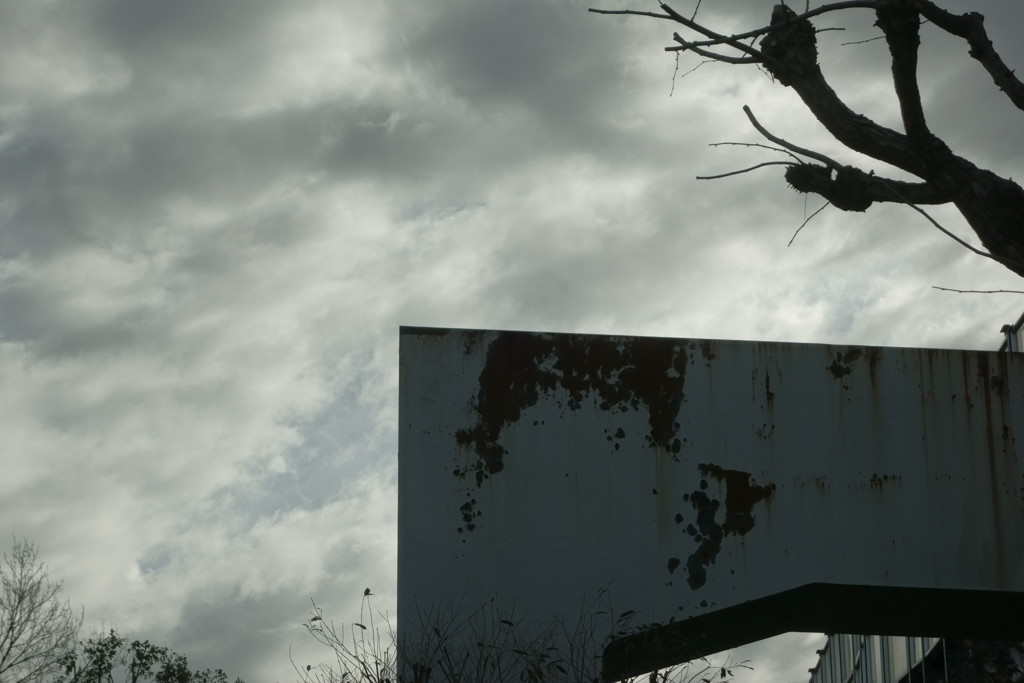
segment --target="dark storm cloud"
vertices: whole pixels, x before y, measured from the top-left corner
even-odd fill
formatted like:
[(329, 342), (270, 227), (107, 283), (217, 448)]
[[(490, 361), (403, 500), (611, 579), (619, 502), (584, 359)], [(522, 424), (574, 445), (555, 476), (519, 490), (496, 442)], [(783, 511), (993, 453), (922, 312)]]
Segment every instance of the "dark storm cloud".
[[(219, 0), (215, 2), (200, 0), (182, 0), (172, 4), (151, 0), (103, 0), (93, 4), (96, 8), (87, 25), (102, 40), (104, 45), (126, 59), (145, 77), (164, 75), (188, 78), (193, 72), (219, 71), (232, 63), (234, 71), (246, 68), (245, 59), (259, 58), (264, 52), (260, 48), (276, 20), (285, 9), (281, 3), (264, 0)], [(174, 79), (153, 86), (174, 87)]]
[[(793, 94), (757, 70), (710, 64), (674, 81), (670, 22), (591, 15), (581, 0), (338, 3), (334, 0), (54, 0), (44, 3), (0, 0), (0, 395), (4, 477), (0, 477), (0, 531), (35, 536), (92, 623), (115, 623), (134, 635), (154, 634), (201, 666), (221, 666), (250, 680), (290, 680), (286, 648), (309, 599), (358, 598), (367, 583), (393, 594), (398, 324), (821, 341), (991, 347), (998, 324), (1017, 318), (1020, 302), (938, 294), (929, 285), (1004, 287), (1017, 282), (954, 244), (907, 207), (873, 208), (867, 215), (825, 210), (785, 247), (801, 222), (821, 204), (791, 192), (778, 166), (717, 181), (695, 181), (694, 175), (734, 170), (775, 157), (762, 149), (705, 146), (722, 140), (761, 142), (740, 109), (749, 103), (768, 127), (795, 142), (835, 150)], [(946, 41), (923, 68), (933, 124), (981, 165), (1018, 160), (1019, 111), (990, 107), (991, 84), (957, 41)], [(820, 34), (842, 96), (897, 125), (885, 48), (879, 41), (838, 49), (839, 42), (873, 36), (869, 11), (847, 30)], [(721, 30), (746, 29), (768, 21), (771, 2), (702, 3), (701, 16)], [(755, 667), (776, 680), (803, 680), (792, 649), (807, 645), (798, 638), (778, 653), (755, 650)], [(997, 46), (1012, 43), (1022, 10), (1015, 3), (987, 2)], [(962, 231), (955, 212), (935, 211), (942, 221)], [(680, 75), (700, 63), (684, 56)]]
[[(438, 3), (437, 10), (411, 38), (407, 54), (429, 80), (479, 113), (480, 121), (471, 135), (486, 146), (489, 137), (507, 136), (504, 152), (516, 155), (516, 147), (526, 139), (534, 140), (531, 153), (582, 150), (612, 150), (621, 145), (619, 131), (610, 123), (627, 114), (638, 91), (626, 71), (622, 53), (607, 46), (622, 37), (623, 23), (587, 13), (585, 3), (545, 2), (519, 3), (508, 0), (482, 3), (460, 0)], [(521, 118), (521, 129), (505, 128), (507, 118)], [(650, 27), (633, 26), (634, 31)]]
[(221, 121), (216, 119), (145, 121), (127, 131), (122, 142), (129, 148), (124, 163), (106, 173), (96, 190), (118, 196), (117, 205), (134, 205), (142, 209), (158, 206), (161, 199), (177, 196), (189, 196), (197, 200), (219, 203), (251, 199), (267, 189), (268, 184), (301, 166), (311, 150), (309, 138), (302, 127), (289, 125), (293, 121), (282, 121), (278, 115), (271, 114), (260, 118)]
[(38, 135), (23, 135), (0, 150), (0, 201), (6, 210), (8, 222), (0, 232), (0, 256), (10, 258), (28, 251), (47, 252), (61, 245), (81, 243), (84, 236), (75, 219), (78, 209), (68, 194), (68, 153), (58, 140)]
[(411, 43), (410, 55), (418, 62), (440, 69), (437, 80), (451, 88), (455, 93), (485, 108), (492, 103), (529, 107), (539, 111), (564, 111), (579, 120), (599, 117), (593, 108), (609, 96), (607, 91), (589, 87), (599, 74), (614, 82), (619, 80), (608, 50), (602, 49), (602, 39), (611, 37), (609, 27), (597, 33), (588, 23), (596, 23), (598, 18), (584, 14), (580, 4), (542, 3), (521, 4), (506, 0), (484, 3), (462, 0), (443, 3), (443, 8)]

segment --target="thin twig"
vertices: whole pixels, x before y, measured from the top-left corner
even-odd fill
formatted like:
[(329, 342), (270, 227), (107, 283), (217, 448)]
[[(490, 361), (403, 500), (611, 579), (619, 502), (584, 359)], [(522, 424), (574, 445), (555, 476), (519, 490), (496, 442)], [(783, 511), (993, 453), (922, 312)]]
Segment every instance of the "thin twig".
[(801, 159), (785, 148), (769, 146), (761, 143), (747, 143), (741, 142), (723, 141), (725, 142), (709, 143), (708, 147), (727, 146), (737, 146), (761, 148), (785, 154), (793, 159), (798, 163), (804, 163)]
[[(858, 41), (845, 42), (840, 44), (842, 46), (856, 45), (863, 44), (871, 42), (878, 40), (885, 39), (885, 34)], [(930, 23), (928, 19), (923, 19), (919, 21), (919, 26), (922, 26), (926, 24)], [(841, 30), (846, 30), (844, 29), (838, 29)]]
[(701, 180), (707, 180), (718, 179), (744, 173), (767, 166), (778, 165), (792, 166), (794, 162), (782, 161), (771, 161), (769, 162), (764, 162), (744, 169), (708, 176), (697, 176), (696, 179)]
[(817, 152), (800, 147), (789, 142), (772, 134), (760, 124), (754, 116), (749, 106), (744, 105), (743, 110), (751, 123), (759, 133), (773, 142), (795, 153), (821, 161), (833, 169), (838, 170), (842, 168), (841, 164), (827, 156)]
[(675, 46), (670, 46), (663, 48), (669, 52), (674, 51), (678, 52), (683, 51), (690, 51), (707, 58), (716, 61), (733, 64), (752, 64), (759, 63), (761, 60), (755, 57), (735, 57), (716, 53), (699, 46), (697, 42), (686, 41), (676, 31), (673, 35), (673, 39), (681, 45)]
[(827, 201), (823, 206), (818, 209), (805, 219), (795, 232), (788, 243), (787, 248), (792, 245), (800, 231), (819, 213), (832, 203)]
[(885, 35), (882, 35), (862, 40), (856, 41), (852, 41), (840, 43), (841, 46), (848, 46), (864, 44), (872, 42), (879, 40), (885, 39)]
[[(696, 65), (678, 77), (680, 78), (684, 78), (695, 71), (699, 68), (707, 64), (716, 62), (714, 61), (716, 60), (706, 59), (700, 62)], [(678, 52), (677, 54), (677, 60), (678, 58)]]
[(606, 15), (625, 15), (644, 16), (661, 19), (672, 19), (671, 15), (663, 14), (659, 14), (647, 11), (633, 10), (628, 9), (620, 10), (611, 10), (595, 8), (589, 8), (587, 12)]
[(679, 69), (679, 55), (677, 52), (675, 60), (675, 66), (671, 81), (671, 87), (669, 95), (670, 99), (673, 96), (676, 83), (676, 79)]
[(671, 19), (712, 40), (717, 42), (712, 44), (722, 44), (727, 45), (742, 53), (749, 55), (755, 63), (763, 60), (763, 56), (760, 51), (752, 47), (747, 46), (742, 43), (734, 36), (730, 36), (719, 34), (702, 25), (688, 19), (682, 16), (667, 4), (661, 2), (660, 6), (662, 10), (669, 14)]
[[(729, 35), (718, 34), (694, 21), (696, 11), (691, 19), (687, 19), (663, 2), (660, 7), (667, 13), (663, 14), (637, 10), (612, 10), (589, 8), (588, 12), (611, 15), (633, 15), (672, 20), (708, 37), (709, 41), (698, 41), (699, 46), (706, 46), (722, 44), (728, 45), (755, 58), (759, 61), (762, 55), (755, 49), (735, 44), (740, 40), (759, 37), (776, 28), (779, 25), (770, 25), (742, 33)], [(794, 24), (828, 12), (839, 11), (852, 8), (876, 9), (888, 0), (847, 0), (823, 5), (812, 10), (807, 6), (807, 12), (788, 18), (785, 24)]]
[(924, 210), (915, 204), (905, 201), (903, 203), (915, 210), (925, 217), (935, 227), (962, 246), (979, 255), (1001, 262), (1003, 259), (975, 247), (964, 240), (940, 224)]
[(906, 205), (910, 207), (922, 215), (939, 230), (964, 247), (978, 255), (991, 259), (1005, 266), (1012, 265), (1019, 267), (1024, 267), (1024, 264), (1011, 259), (1007, 259), (981, 250), (970, 244), (943, 226), (924, 210), (910, 201), (883, 178), (878, 178), (888, 187), (890, 191)]
[(967, 290), (937, 286), (933, 285), (932, 288), (943, 291), (959, 293), (995, 294), (1000, 293), (1020, 294), (1024, 294), (1024, 291), (1020, 290), (1007, 290), (1003, 289), (991, 290)]

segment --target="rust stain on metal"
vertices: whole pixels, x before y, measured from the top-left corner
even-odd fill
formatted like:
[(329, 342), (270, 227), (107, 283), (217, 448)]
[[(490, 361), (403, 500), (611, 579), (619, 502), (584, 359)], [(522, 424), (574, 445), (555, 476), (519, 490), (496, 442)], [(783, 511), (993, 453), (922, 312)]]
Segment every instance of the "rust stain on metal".
[(703, 340), (699, 342), (702, 356), (705, 362), (709, 363), (714, 360), (715, 360), (716, 356), (713, 343), (709, 340)]
[(765, 374), (765, 397), (766, 405), (769, 411), (774, 410), (774, 399), (775, 395), (771, 388), (770, 377), (770, 373), (766, 371)]
[(859, 348), (851, 348), (844, 353), (836, 352), (834, 361), (826, 368), (835, 379), (841, 379), (852, 372), (851, 363), (859, 359), (863, 351)]
[(877, 347), (869, 347), (867, 351), (868, 353), (868, 367), (872, 383), (877, 382), (878, 378), (877, 374), (879, 365), (881, 360), (881, 350)]
[[(698, 545), (687, 561), (688, 585), (695, 590), (706, 584), (708, 566), (712, 565), (721, 549), (722, 540), (729, 534), (745, 535), (755, 526), (753, 508), (755, 504), (770, 500), (776, 488), (774, 484), (758, 485), (751, 484), (751, 473), (726, 469), (713, 464), (700, 464), (699, 469), (703, 478), (698, 490), (684, 496), (697, 513), (696, 525), (688, 524), (687, 532)], [(712, 477), (726, 484), (724, 520), (720, 523), (715, 519), (722, 502), (707, 495), (707, 477)]]
[(454, 472), (459, 477), (473, 476), (478, 487), (487, 478), (502, 471), (507, 450), (500, 444), (503, 429), (519, 420), (523, 410), (536, 404), (542, 395), (552, 395), (557, 389), (565, 396), (562, 405), (570, 410), (579, 410), (588, 398), (596, 400), (601, 410), (621, 412), (647, 410), (650, 429), (647, 438), (648, 444), (676, 456), (681, 451), (681, 443), (677, 436), (677, 413), (682, 402), (688, 356), (683, 345), (679, 340), (653, 338), (637, 339), (503, 332), (489, 345), (484, 368), (479, 377), (479, 390), (475, 401), (476, 423), (455, 433), (457, 443), (474, 449), (478, 460)]
[(894, 475), (873, 473), (869, 481), (871, 488), (879, 491), (883, 489), (886, 484), (902, 482), (902, 476), (894, 474)]
[[(978, 374), (984, 397), (987, 455), (989, 474), (990, 498), (996, 539), (1003, 539), (1002, 516), (999, 502), (1002, 483), (1000, 462), (996, 455), (997, 446), (1001, 446), (1002, 456), (1015, 455), (1008, 427), (1004, 422), (1007, 418), (1005, 397), (1009, 394), (1006, 379), (1008, 354), (998, 354), (998, 368), (990, 368), (988, 356), (980, 355), (978, 359)], [(995, 543), (996, 567), (999, 572), (999, 581), (1006, 581), (1003, 569), (1006, 565), (1003, 543)], [(1002, 424), (1000, 444), (996, 443), (996, 430), (998, 424)], [(996, 407), (993, 402), (998, 402), (999, 415), (994, 414)]]
[(480, 516), (481, 512), (474, 509), (477, 502), (475, 498), (471, 498), (460, 506), (460, 513), (464, 524), (455, 530), (459, 533), (463, 533), (466, 531), (473, 531), (476, 526), (475, 521), (476, 517)]

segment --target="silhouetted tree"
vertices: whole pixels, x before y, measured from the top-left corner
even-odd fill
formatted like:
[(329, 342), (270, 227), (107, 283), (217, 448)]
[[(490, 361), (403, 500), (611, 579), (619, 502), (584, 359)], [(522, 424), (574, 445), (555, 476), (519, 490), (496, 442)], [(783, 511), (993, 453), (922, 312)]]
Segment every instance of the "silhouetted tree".
[(67, 600), (62, 597), (62, 582), (50, 580), (45, 564), (39, 560), (37, 548), (31, 542), (15, 540), (10, 555), (3, 555), (0, 576), (0, 679), (5, 683), (26, 683), (50, 677), (60, 671), (61, 663), (74, 647), (83, 616), (73, 610)]
[[(899, 202), (914, 206), (953, 203), (989, 252), (972, 248), (934, 221), (934, 225), (972, 250), (990, 257), (1016, 273), (1024, 276), (1024, 189), (1012, 180), (979, 167), (956, 153), (929, 128), (918, 84), (917, 67), (923, 22), (965, 41), (968, 54), (986, 70), (997, 88), (1019, 109), (1024, 110), (1024, 85), (1003, 61), (986, 32), (983, 16), (976, 12), (953, 14), (930, 0), (848, 0), (825, 3), (812, 9), (808, 0), (800, 13), (783, 4), (775, 5), (769, 23), (743, 32), (721, 33), (701, 20), (699, 0), (692, 11), (681, 12), (666, 4), (660, 4), (661, 12), (592, 9), (597, 13), (638, 15), (671, 22), (684, 30), (673, 34), (675, 44), (664, 49), (723, 63), (759, 67), (781, 85), (792, 88), (833, 137), (848, 148), (913, 175), (920, 181), (910, 182), (893, 179), (836, 160), (771, 134), (755, 117), (750, 108), (744, 108), (750, 123), (788, 159), (744, 169), (784, 163), (786, 180), (798, 192), (819, 194), (835, 207), (848, 211), (864, 211), (877, 202)], [(891, 58), (891, 76), (902, 119), (902, 132), (888, 128), (849, 108), (839, 97), (819, 67), (817, 32), (810, 19), (830, 13), (848, 12), (860, 9), (873, 11)]]
[[(228, 683), (228, 676), (222, 669), (191, 670), (186, 656), (174, 652), (165, 647), (153, 645), (148, 641), (135, 640), (130, 643), (112, 628), (108, 634), (89, 638), (75, 651), (66, 656), (62, 663), (63, 667), (62, 675), (56, 679), (57, 683), (114, 683), (119, 680), (129, 683)], [(241, 679), (236, 679), (235, 683), (243, 683)]]

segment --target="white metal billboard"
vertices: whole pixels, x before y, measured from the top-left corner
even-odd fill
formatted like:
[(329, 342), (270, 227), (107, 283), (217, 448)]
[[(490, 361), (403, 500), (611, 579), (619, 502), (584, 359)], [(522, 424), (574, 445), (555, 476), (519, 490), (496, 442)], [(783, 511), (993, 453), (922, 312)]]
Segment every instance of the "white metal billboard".
[(1024, 356), (986, 352), (418, 328), (402, 328), (400, 361), (399, 525), (399, 636), (414, 639), (419, 616), (445, 605), (499, 604), (540, 623), (567, 618), (602, 590), (642, 628), (607, 651), (606, 662), (615, 674), (634, 673), (682, 658), (707, 653), (790, 630), (892, 633), (1006, 635), (1024, 602), (1024, 471), (1015, 437), (1024, 434)]

